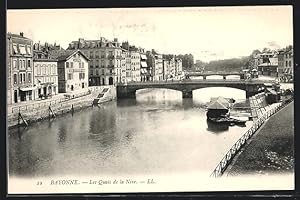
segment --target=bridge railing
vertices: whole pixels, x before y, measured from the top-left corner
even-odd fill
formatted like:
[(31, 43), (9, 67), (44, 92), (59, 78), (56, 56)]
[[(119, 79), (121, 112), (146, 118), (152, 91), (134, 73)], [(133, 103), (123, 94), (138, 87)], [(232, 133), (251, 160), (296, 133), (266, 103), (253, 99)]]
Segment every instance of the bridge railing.
[(227, 80), (221, 79), (209, 79), (201, 80), (203, 79), (197, 80), (186, 79), (177, 81), (179, 80), (169, 81), (171, 80), (165, 81), (157, 81), (139, 82), (130, 82), (126, 84), (117, 84), (121, 86), (132, 85), (141, 85), (160, 84), (174, 84), (191, 83), (212, 83), (247, 83), (256, 83), (260, 84), (267, 83), (273, 83), (276, 81), (270, 80), (243, 80), (225, 79)]
[(265, 121), (273, 115), (294, 100), (291, 98), (281, 103), (277, 106), (267, 112), (263, 115), (247, 130), (229, 150), (221, 160), (211, 174), (210, 177), (221, 177), (226, 169), (233, 159), (234, 157), (241, 148), (251, 137), (264, 123)]

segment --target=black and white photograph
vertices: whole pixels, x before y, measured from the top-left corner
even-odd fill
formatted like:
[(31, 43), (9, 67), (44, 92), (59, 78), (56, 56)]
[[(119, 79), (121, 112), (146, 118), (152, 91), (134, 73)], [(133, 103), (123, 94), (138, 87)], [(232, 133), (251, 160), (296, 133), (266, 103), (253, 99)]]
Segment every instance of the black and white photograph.
[(256, 191), (279, 190), (294, 190), (295, 169), (294, 144), (294, 72), (293, 7), (289, 5), (261, 6), (159, 7), (113, 8), (24, 9), (7, 9), (6, 51), (7, 93), (7, 154), (8, 194), (112, 193), (164, 192)]

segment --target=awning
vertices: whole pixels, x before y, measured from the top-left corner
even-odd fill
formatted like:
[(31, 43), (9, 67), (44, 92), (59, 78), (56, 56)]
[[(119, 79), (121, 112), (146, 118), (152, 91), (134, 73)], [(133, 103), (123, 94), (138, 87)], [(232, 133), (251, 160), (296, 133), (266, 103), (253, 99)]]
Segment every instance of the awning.
[(35, 87), (23, 87), (25, 88), (20, 88), (21, 91), (28, 91), (35, 90), (37, 88)]
[(26, 47), (19, 47), (20, 51), (20, 53), (24, 55), (27, 54), (25, 48)]
[(142, 54), (141, 55), (141, 59), (146, 60), (147, 59), (146, 55)]
[(145, 62), (141, 62), (141, 67), (147, 68), (145, 67), (147, 67), (147, 63)]
[(17, 54), (19, 53), (17, 46), (13, 46), (14, 53)]

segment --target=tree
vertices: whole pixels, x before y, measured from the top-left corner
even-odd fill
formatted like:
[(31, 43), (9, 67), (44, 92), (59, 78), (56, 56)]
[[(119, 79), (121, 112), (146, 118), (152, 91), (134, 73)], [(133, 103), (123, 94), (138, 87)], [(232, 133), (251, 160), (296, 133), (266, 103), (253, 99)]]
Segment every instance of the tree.
[(194, 66), (194, 58), (192, 54), (187, 54), (183, 55), (178, 55), (177, 57), (181, 59), (182, 61), (182, 65), (183, 69), (187, 70), (191, 70)]
[(236, 58), (220, 60), (211, 61), (206, 65), (205, 70), (210, 71), (221, 72), (219, 71), (226, 72), (237, 72), (244, 68), (248, 65), (250, 64), (249, 61), (249, 57), (244, 57), (240, 58)]

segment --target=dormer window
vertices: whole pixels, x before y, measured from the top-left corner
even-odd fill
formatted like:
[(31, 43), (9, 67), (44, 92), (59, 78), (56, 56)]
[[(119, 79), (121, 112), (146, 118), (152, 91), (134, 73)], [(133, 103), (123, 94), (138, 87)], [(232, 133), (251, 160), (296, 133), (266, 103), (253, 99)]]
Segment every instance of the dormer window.
[(19, 52), (18, 48), (16, 44), (14, 44), (13, 47), (13, 53), (15, 54), (19, 54)]
[(30, 46), (27, 46), (27, 54), (31, 55), (31, 50)]
[(27, 53), (25, 47), (26, 46), (19, 46), (20, 53), (23, 55), (26, 55)]

